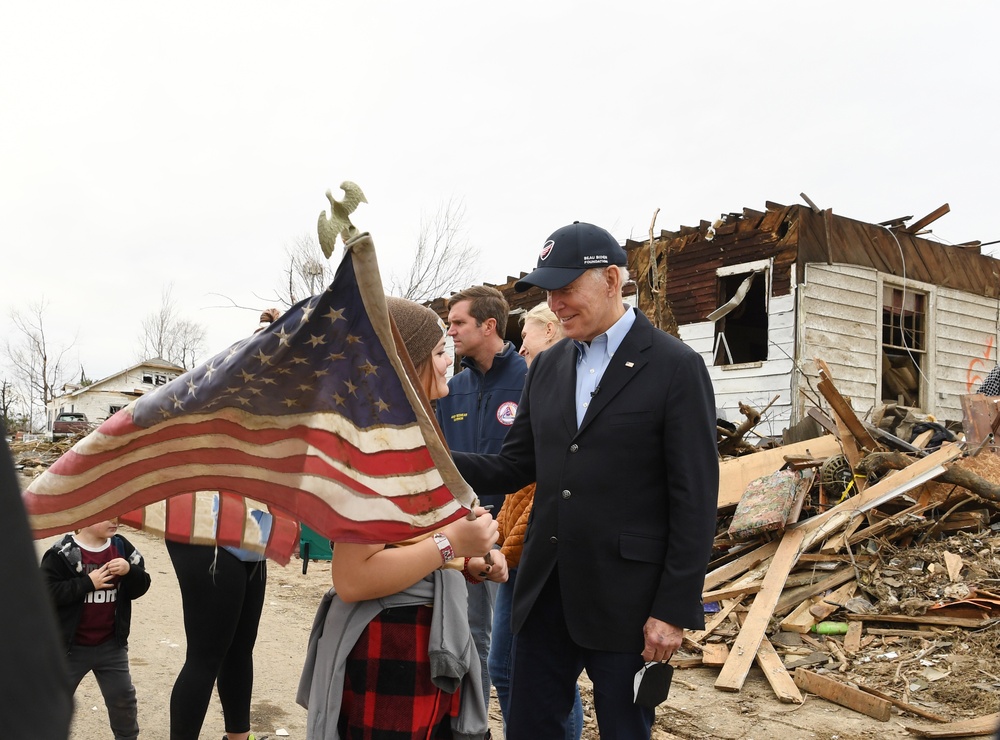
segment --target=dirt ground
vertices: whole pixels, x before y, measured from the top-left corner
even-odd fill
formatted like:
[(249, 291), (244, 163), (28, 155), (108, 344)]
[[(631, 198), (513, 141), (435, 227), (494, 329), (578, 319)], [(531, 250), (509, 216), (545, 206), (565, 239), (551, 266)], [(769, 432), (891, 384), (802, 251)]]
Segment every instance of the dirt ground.
[[(778, 737), (850, 740), (907, 738), (903, 724), (922, 724), (920, 720), (896, 715), (884, 723), (812, 696), (801, 705), (779, 703), (757, 668), (753, 668), (742, 691), (730, 694), (714, 689), (717, 670), (699, 668), (676, 671), (670, 698), (658, 710), (653, 738), (716, 738), (748, 740)], [(329, 563), (313, 561), (303, 575), (301, 561), (293, 560), (286, 568), (270, 563), (267, 593), (255, 655), (255, 688), (252, 709), (253, 730), (260, 736), (305, 738), (306, 712), (293, 701), (315, 608), (329, 583)], [(170, 690), (183, 662), (185, 643), (177, 583), (162, 540), (125, 527), (122, 532), (142, 551), (153, 583), (149, 592), (135, 603), (129, 656), (139, 701), (139, 720), (144, 738), (168, 737)], [(96, 682), (88, 675), (78, 689), (71, 739), (82, 740), (110, 737), (105, 709)], [(219, 700), (214, 696), (201, 735), (206, 738), (222, 738), (224, 728)], [(581, 678), (587, 719), (584, 738), (598, 738), (588, 683)], [(495, 698), (491, 710), (495, 738), (502, 738)], [(38, 541), (39, 552), (56, 538)]]

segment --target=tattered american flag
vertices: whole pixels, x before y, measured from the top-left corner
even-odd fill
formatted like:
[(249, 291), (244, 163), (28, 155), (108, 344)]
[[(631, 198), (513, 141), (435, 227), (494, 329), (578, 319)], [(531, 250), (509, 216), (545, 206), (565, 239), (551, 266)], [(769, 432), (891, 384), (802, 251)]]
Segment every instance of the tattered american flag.
[[(321, 294), (297, 304), (267, 328), (136, 401), (106, 420), (30, 484), (24, 498), (37, 537), (49, 536), (185, 494), (191, 499), (173, 514), (176, 522), (188, 517), (191, 531), (200, 530), (196, 492), (223, 492), (220, 512), (226, 510), (226, 496), (265, 503), (277, 517), (303, 522), (330, 540), (361, 543), (398, 542), (432, 530), (464, 515), (476, 497), (454, 467), (388, 313), (372, 241), (364, 234), (349, 242), (333, 283)], [(167, 523), (171, 500), (161, 514), (145, 513)], [(234, 521), (247, 521), (245, 509)]]

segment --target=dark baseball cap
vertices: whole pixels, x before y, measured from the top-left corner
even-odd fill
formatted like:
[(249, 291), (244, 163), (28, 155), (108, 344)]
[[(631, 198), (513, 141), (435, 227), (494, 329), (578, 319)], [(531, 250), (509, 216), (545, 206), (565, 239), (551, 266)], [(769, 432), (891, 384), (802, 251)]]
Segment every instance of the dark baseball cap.
[(547, 290), (557, 290), (568, 285), (589, 269), (611, 265), (625, 266), (628, 262), (625, 251), (608, 231), (592, 224), (577, 221), (559, 229), (549, 236), (539, 254), (536, 269), (515, 283), (515, 291), (522, 292), (534, 286)]

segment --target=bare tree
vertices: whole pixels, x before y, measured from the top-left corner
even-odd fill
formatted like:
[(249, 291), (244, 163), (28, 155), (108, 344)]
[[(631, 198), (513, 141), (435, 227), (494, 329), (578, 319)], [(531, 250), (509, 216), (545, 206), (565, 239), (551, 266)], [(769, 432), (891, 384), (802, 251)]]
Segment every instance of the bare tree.
[(420, 231), (412, 263), (407, 273), (402, 278), (393, 273), (390, 292), (394, 295), (422, 302), (443, 296), (449, 291), (466, 287), (475, 282), (480, 254), (479, 248), (471, 246), (464, 230), (465, 207), (463, 202), (450, 199), (439, 208), (433, 219), (422, 219)]
[(285, 264), (283, 270), (282, 284), (276, 291), (272, 301), (288, 307), (306, 298), (321, 292), (333, 280), (335, 269), (324, 257), (316, 235), (305, 233), (285, 246)]
[(161, 304), (159, 310), (149, 314), (142, 322), (139, 338), (139, 361), (155, 358), (159, 358), (188, 369), (194, 367), (198, 356), (204, 349), (206, 331), (202, 325), (179, 316), (172, 294), (172, 283), (164, 288), (161, 293)]
[(10, 316), (15, 329), (13, 338), (8, 338), (5, 346), (7, 357), (14, 371), (14, 376), (23, 401), (27, 402), (27, 415), (32, 426), (39, 426), (45, 414), (45, 409), (58, 390), (64, 386), (69, 377), (66, 355), (75, 344), (75, 340), (65, 347), (51, 345), (45, 327), (46, 300), (42, 299), (36, 303), (30, 304), (27, 311), (12, 310)]
[(0, 381), (0, 424), (10, 433), (22, 429), (27, 420), (24, 413), (18, 413), (18, 409), (23, 407), (22, 398), (15, 388), (12, 382), (5, 378)]

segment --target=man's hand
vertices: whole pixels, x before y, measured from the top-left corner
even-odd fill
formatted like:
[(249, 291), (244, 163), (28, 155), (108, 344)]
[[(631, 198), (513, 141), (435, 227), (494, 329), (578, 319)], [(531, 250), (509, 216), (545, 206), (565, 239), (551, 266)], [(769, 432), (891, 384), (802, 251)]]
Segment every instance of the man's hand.
[(664, 662), (669, 660), (675, 651), (680, 647), (683, 636), (683, 629), (649, 616), (643, 628), (645, 647), (642, 653), (642, 657), (646, 661)]

